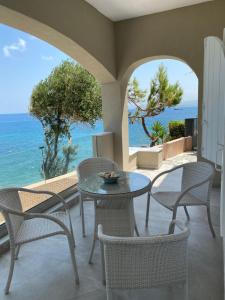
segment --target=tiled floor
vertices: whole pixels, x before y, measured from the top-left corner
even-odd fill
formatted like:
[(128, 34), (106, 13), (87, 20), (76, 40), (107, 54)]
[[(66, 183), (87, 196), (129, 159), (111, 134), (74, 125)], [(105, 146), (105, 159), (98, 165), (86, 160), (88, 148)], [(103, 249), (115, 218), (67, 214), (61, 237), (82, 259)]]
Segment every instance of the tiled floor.
[[(4, 295), (3, 290), (7, 275), (9, 263), (9, 254), (7, 253), (0, 258), (0, 300), (8, 299), (27, 300), (70, 300), (74, 299), (95, 300), (101, 300), (106, 299), (105, 289), (101, 282), (101, 274), (100, 255), (98, 243), (95, 251), (92, 265), (88, 265), (88, 257), (91, 244), (91, 240), (93, 227), (93, 207), (92, 203), (85, 203), (85, 208), (87, 231), (87, 237), (82, 239), (81, 228), (81, 220), (79, 214), (79, 207), (75, 207), (71, 209), (71, 213), (73, 220), (77, 246), (75, 250), (80, 278), (80, 287), (75, 285), (67, 243), (64, 237), (54, 237), (44, 240), (35, 242), (22, 247), (18, 261), (17, 260), (11, 287), (11, 293), (7, 296)], [(196, 207), (189, 209), (191, 220), (189, 225), (191, 230), (191, 235), (189, 241), (189, 274), (190, 296), (191, 300), (223, 300), (223, 275), (222, 242), (220, 238), (213, 239), (208, 226), (205, 208)], [(149, 230), (145, 230), (144, 223), (146, 204), (146, 197), (143, 196), (135, 199), (135, 213), (138, 226), (141, 235), (146, 235), (166, 232), (172, 214), (162, 207), (158, 205), (155, 201), (151, 201), (150, 220)], [(219, 189), (214, 189), (211, 196), (212, 206), (212, 217), (217, 236), (219, 232)], [(177, 172), (172, 176), (168, 176), (161, 181), (160, 189), (166, 189), (175, 190), (179, 189), (180, 179), (181, 173)], [(179, 156), (164, 163), (160, 171), (182, 162), (193, 161), (196, 159), (192, 153)], [(156, 175), (157, 171), (141, 170), (136, 171), (141, 172), (152, 178)], [(182, 208), (178, 214), (178, 219), (186, 220)], [(145, 299), (145, 296), (135, 296), (134, 299)], [(161, 300), (161, 297), (156, 296), (148, 299)], [(129, 296), (119, 299), (130, 299)]]

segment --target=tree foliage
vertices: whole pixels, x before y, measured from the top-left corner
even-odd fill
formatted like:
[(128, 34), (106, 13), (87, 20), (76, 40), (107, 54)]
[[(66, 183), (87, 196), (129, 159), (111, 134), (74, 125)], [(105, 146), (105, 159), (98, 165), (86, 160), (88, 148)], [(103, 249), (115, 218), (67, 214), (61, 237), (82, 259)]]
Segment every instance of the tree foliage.
[(45, 144), (43, 150), (42, 172), (46, 179), (63, 174), (67, 172), (70, 164), (74, 159), (77, 151), (77, 147), (72, 142), (70, 129), (72, 125), (77, 122), (83, 122), (92, 125), (101, 117), (102, 107), (100, 89), (99, 85), (91, 74), (81, 66), (69, 60), (62, 62), (59, 66), (55, 67), (49, 76), (45, 79), (40, 81), (34, 88), (32, 92), (29, 112), (41, 122), (44, 132), (44, 140)]
[(185, 135), (185, 125), (184, 121), (170, 121), (169, 124), (169, 131), (171, 139), (176, 139), (182, 137), (186, 136)]
[(151, 127), (151, 135), (153, 138), (155, 142), (151, 146), (155, 145), (156, 144), (160, 144), (164, 143), (164, 142), (168, 135), (168, 132), (166, 127), (162, 125), (162, 123), (158, 121), (155, 121)]
[(145, 133), (151, 141), (151, 145), (155, 144), (159, 138), (155, 135), (151, 133), (146, 124), (146, 118), (152, 117), (158, 115), (162, 112), (168, 107), (172, 107), (178, 105), (182, 99), (183, 91), (181, 87), (178, 82), (174, 84), (170, 84), (169, 81), (166, 68), (162, 65), (160, 65), (158, 71), (153, 79), (150, 83), (150, 90), (148, 95), (146, 98), (147, 91), (141, 89), (138, 82), (136, 78), (131, 80), (128, 85), (128, 102), (135, 106), (135, 111), (129, 114), (129, 119), (131, 123), (138, 121), (140, 121)]

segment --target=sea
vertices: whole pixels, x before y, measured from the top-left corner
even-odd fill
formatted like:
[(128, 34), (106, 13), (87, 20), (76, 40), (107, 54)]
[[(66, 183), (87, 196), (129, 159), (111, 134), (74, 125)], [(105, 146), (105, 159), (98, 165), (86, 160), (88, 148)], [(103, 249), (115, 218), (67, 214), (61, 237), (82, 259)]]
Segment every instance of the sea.
[[(25, 114), (0, 114), (0, 188), (15, 186), (24, 186), (43, 180), (40, 172), (42, 159), (40, 147), (43, 146), (43, 131), (40, 122), (29, 114), (23, 113)], [(103, 131), (103, 124), (102, 120), (98, 120), (93, 127), (82, 124), (74, 124), (71, 129), (73, 143), (78, 146), (78, 152), (75, 161), (71, 164), (70, 171), (74, 170), (79, 162), (86, 158), (93, 156), (92, 147), (92, 135)], [(197, 107), (182, 107), (180, 108), (168, 108), (158, 116), (150, 118), (148, 118), (147, 123), (148, 127), (152, 125), (155, 120), (159, 121), (166, 127), (171, 120), (183, 120), (187, 118), (197, 118)], [(149, 141), (144, 132), (140, 123), (133, 124), (129, 124), (129, 146), (140, 146), (149, 145)]]

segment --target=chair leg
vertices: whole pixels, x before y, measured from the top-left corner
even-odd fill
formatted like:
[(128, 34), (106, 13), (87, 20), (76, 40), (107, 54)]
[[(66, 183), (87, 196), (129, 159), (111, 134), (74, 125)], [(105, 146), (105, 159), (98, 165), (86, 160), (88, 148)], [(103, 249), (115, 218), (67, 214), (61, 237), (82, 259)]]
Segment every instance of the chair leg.
[(185, 300), (189, 300), (189, 291), (188, 278), (184, 286), (185, 290)]
[(76, 284), (79, 284), (79, 277), (77, 269), (76, 261), (74, 251), (74, 245), (72, 236), (67, 236), (68, 240), (70, 253), (73, 266), (75, 278)]
[(212, 223), (211, 219), (210, 206), (207, 206), (207, 213), (209, 226), (213, 237), (214, 239), (216, 236)]
[(90, 264), (92, 264), (92, 259), (95, 247), (95, 243), (97, 238), (96, 226), (98, 225), (95, 225), (95, 230), (92, 243), (91, 250), (88, 262)]
[(184, 210), (187, 217), (187, 220), (190, 221), (190, 216), (188, 212), (188, 210), (186, 206), (184, 206)]
[(171, 221), (169, 228), (168, 234), (173, 234), (174, 233), (175, 225), (172, 221), (176, 220), (177, 211), (177, 207), (176, 206), (173, 210), (172, 220)]
[(96, 239), (96, 235), (94, 234), (92, 245), (90, 254), (89, 259), (89, 264), (92, 264), (92, 259), (95, 246)]
[(92, 264), (92, 259), (95, 246), (95, 244), (97, 237), (97, 230), (98, 230), (97, 226), (98, 226), (96, 214), (97, 208), (97, 202), (95, 199), (94, 204), (94, 229), (93, 238), (91, 250), (89, 258), (89, 264)]
[(82, 234), (84, 238), (86, 236), (85, 227), (84, 211), (84, 208), (82, 198), (81, 200), (80, 208), (81, 212), (82, 226)]
[(148, 227), (149, 218), (149, 214), (150, 202), (150, 192), (148, 192), (147, 202), (146, 217), (145, 223), (145, 227)]
[(138, 238), (140, 235), (135, 221), (135, 232)]
[(82, 200), (80, 195), (80, 217), (82, 214)]
[(18, 258), (19, 253), (21, 245), (17, 245), (15, 252), (15, 260), (19, 259)]
[(103, 285), (106, 285), (105, 268), (105, 264), (104, 253), (104, 247), (103, 242), (100, 242), (101, 259), (102, 265), (102, 281)]
[(113, 298), (113, 293), (111, 288), (106, 288), (107, 300), (112, 300), (116, 298), (114, 296)]
[(11, 251), (11, 257), (10, 266), (7, 282), (5, 288), (5, 294), (7, 295), (9, 292), (9, 290), (13, 274), (15, 262), (15, 249), (13, 246), (10, 251)]
[(74, 233), (72, 228), (71, 227), (71, 232), (72, 240), (74, 248), (76, 247)]

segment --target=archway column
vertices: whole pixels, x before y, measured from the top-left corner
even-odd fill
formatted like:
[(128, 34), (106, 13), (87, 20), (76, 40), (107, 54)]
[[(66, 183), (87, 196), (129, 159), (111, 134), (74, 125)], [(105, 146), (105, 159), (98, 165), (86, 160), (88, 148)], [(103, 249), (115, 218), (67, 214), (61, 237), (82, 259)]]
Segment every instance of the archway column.
[(126, 89), (122, 87), (121, 83), (118, 80), (113, 82), (102, 85), (102, 105), (103, 115), (104, 131), (110, 132), (114, 132), (114, 159), (124, 171), (129, 169), (128, 163), (129, 161), (129, 145), (128, 122), (128, 107), (126, 95)]

